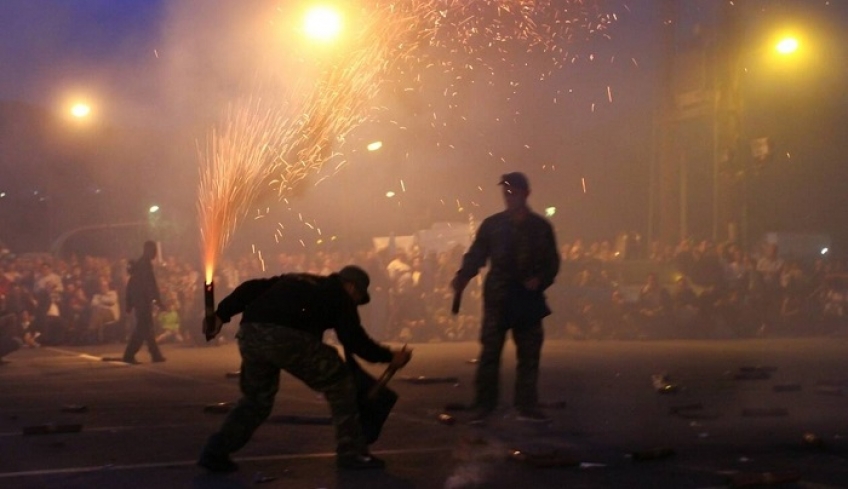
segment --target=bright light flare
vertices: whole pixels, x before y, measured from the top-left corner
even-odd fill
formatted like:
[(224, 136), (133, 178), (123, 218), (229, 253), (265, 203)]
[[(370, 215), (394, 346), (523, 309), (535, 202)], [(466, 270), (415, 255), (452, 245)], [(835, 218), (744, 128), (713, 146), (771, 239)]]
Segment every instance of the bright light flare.
[(83, 103), (76, 103), (71, 107), (70, 112), (73, 117), (80, 119), (84, 118), (90, 115), (91, 111), (91, 107), (87, 104)]
[(157, 205), (152, 205), (149, 209), (149, 213), (152, 214), (157, 213), (160, 209), (161, 208)]
[(342, 29), (342, 17), (338, 10), (327, 6), (316, 6), (307, 11), (304, 20), (303, 28), (306, 35), (313, 39), (323, 42), (328, 42), (333, 40), (338, 37)]
[(381, 141), (376, 141), (367, 145), (367, 150), (370, 151), (376, 151), (382, 148), (383, 144)]
[(792, 37), (788, 37), (780, 40), (775, 46), (775, 50), (782, 55), (787, 55), (795, 53), (799, 48), (799, 42), (796, 38)]

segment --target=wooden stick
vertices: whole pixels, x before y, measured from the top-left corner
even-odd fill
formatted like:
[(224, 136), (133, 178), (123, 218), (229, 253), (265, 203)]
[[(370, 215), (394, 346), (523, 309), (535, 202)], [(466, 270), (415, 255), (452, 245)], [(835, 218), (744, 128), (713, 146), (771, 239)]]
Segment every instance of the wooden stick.
[[(384, 388), (397, 372), (398, 368), (391, 365), (390, 364), (369, 391), (368, 396), (369, 399), (374, 399), (379, 391), (380, 389)], [(404, 344), (401, 351), (406, 351), (408, 345)]]

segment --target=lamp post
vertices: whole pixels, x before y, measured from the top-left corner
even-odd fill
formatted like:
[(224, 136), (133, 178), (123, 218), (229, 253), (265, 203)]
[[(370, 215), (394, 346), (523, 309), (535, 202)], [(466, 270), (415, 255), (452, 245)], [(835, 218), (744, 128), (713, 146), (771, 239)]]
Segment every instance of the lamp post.
[[(719, 169), (721, 162), (721, 133), (723, 128), (727, 152), (727, 160), (731, 186), (736, 188), (736, 199), (729, 209), (731, 217), (728, 221), (730, 238), (735, 237), (735, 226), (730, 223), (738, 222), (738, 237), (743, 247), (749, 246), (750, 220), (751, 178), (755, 168), (755, 160), (764, 161), (770, 154), (770, 143), (768, 138), (761, 134), (754, 134), (748, 120), (752, 112), (748, 105), (751, 90), (764, 91), (765, 79), (757, 80), (758, 86), (753, 88), (747, 78), (753, 74), (777, 73), (776, 67), (786, 67), (789, 60), (797, 59), (804, 45), (797, 36), (784, 33), (759, 43), (753, 49), (749, 48), (738, 29), (730, 33), (731, 44), (728, 53), (728, 67), (729, 79), (722, 96), (725, 106), (716, 106), (714, 157), (716, 185), (714, 192), (714, 235), (718, 231), (720, 198), (718, 190)], [(726, 111), (727, 117), (724, 122), (719, 120), (722, 111)], [(779, 80), (780, 76), (772, 76), (771, 80)]]

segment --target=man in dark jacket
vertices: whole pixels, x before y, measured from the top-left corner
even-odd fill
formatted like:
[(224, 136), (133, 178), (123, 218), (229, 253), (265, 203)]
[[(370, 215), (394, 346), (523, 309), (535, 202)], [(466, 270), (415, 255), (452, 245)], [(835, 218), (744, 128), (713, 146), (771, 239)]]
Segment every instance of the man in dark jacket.
[(160, 292), (156, 280), (153, 268), (152, 261), (157, 255), (157, 244), (153, 241), (146, 241), (143, 246), (143, 252), (142, 256), (130, 264), (129, 271), (130, 276), (126, 289), (126, 310), (129, 314), (135, 312), (136, 324), (125, 350), (123, 357), (124, 362), (132, 364), (139, 363), (134, 356), (145, 342), (153, 362), (164, 362), (165, 358), (162, 354), (155, 340), (153, 313), (154, 304), (161, 306)]
[(242, 448), (271, 412), (278, 389), (280, 370), (284, 370), (305, 383), (312, 389), (324, 394), (330, 405), (337, 443), (337, 465), (342, 468), (355, 469), (382, 468), (385, 463), (369, 453), (359, 418), (356, 387), (350, 371), (335, 349), (322, 341), (324, 332), (332, 328), (347, 351), (373, 363), (387, 363), (396, 368), (404, 367), (411, 357), (409, 350), (390, 350), (371, 339), (361, 325), (357, 307), (369, 302), (368, 287), (370, 280), (366, 272), (357, 266), (348, 266), (328, 276), (305, 274), (286, 274), (270, 278), (245, 281), (220, 302), (213, 318), (214, 324), (206, 324), (212, 338), (236, 314), (243, 314), (237, 336), (242, 360), (240, 379), (242, 397), (219, 431), (210, 437), (197, 464), (213, 472), (229, 472), (237, 470), (237, 466), (230, 458), (230, 454)]
[(474, 240), (452, 282), (455, 294), (461, 294), (468, 283), (488, 261), (489, 267), (483, 290), (484, 307), (481, 331), (481, 350), (475, 381), (475, 414), (471, 424), (482, 424), (497, 407), (499, 392), (499, 366), (507, 332), (511, 329), (517, 356), (517, 372), (513, 403), (518, 411), (518, 420), (544, 422), (549, 420), (538, 408), (538, 395), (537, 388), (541, 348), (543, 343), (542, 319), (550, 313), (543, 293), (554, 281), (559, 269), (560, 259), (553, 228), (547, 220), (529, 208), (527, 200), (530, 193), (529, 182), (524, 174), (516, 172), (503, 175), (499, 183), (502, 187), (506, 209), (487, 218), (481, 223)]

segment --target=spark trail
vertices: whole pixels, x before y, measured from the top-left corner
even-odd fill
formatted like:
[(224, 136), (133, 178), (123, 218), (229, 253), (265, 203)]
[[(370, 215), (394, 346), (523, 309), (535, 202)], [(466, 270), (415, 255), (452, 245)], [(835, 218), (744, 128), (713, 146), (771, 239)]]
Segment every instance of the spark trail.
[(346, 46), (320, 70), (318, 80), (307, 89), (295, 91), (280, 101), (247, 98), (236, 102), (227, 113), (222, 128), (210, 131), (205, 148), (197, 148), (200, 167), (198, 205), (205, 262), (209, 281), (219, 257), (261, 193), (271, 186), (282, 199), (310, 174), (318, 173), (333, 158), (343, 159), (344, 143), (354, 129), (378, 117), (381, 108), (374, 105), (378, 95), (389, 83), (404, 86), (420, 83), (422, 72), (435, 67), (449, 74), (476, 68), (494, 72), (493, 62), (484, 60), (484, 54), (494, 52), (509, 66), (513, 54), (533, 51), (550, 54), (552, 67), (562, 67), (569, 57), (564, 48), (576, 39), (602, 34), (615, 19), (614, 15), (605, 13), (602, 2), (585, 0), (371, 0), (360, 3), (357, 29)]

